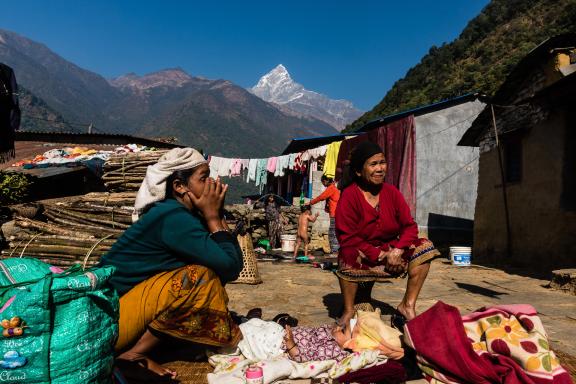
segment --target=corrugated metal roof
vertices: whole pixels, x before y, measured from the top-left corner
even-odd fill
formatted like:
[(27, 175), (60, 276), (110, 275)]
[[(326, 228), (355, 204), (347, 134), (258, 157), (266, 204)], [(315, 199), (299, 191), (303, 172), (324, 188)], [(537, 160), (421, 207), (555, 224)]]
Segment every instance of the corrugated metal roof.
[(356, 136), (363, 133), (349, 133), (345, 134), (340, 134), (318, 137), (311, 137), (293, 138), (289, 144), (282, 153), (283, 155), (300, 152), (334, 142), (343, 140), (347, 137)]
[(136, 144), (159, 148), (166, 148), (185, 147), (182, 145), (152, 139), (133, 136), (125, 134), (93, 133), (57, 132), (20, 131), (16, 131), (16, 141), (32, 141), (52, 143), (57, 143), (78, 144), (85, 145), (89, 144), (110, 145), (115, 145)]
[(470, 93), (457, 97), (422, 106), (390, 115), (380, 117), (369, 122), (355, 131), (356, 132), (365, 132), (391, 122), (411, 115), (418, 116), (430, 113), (464, 103), (476, 100), (481, 94), (474, 92), (476, 93)]

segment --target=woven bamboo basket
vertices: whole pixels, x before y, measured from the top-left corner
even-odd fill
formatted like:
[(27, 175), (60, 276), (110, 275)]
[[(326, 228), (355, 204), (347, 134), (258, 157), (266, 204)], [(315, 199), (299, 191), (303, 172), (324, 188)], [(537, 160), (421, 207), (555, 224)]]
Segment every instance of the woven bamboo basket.
[(243, 268), (241, 272), (238, 279), (231, 283), (258, 284), (262, 283), (262, 279), (259, 273), (258, 269), (256, 256), (253, 248), (252, 239), (250, 233), (245, 235), (238, 235), (237, 239), (243, 254)]

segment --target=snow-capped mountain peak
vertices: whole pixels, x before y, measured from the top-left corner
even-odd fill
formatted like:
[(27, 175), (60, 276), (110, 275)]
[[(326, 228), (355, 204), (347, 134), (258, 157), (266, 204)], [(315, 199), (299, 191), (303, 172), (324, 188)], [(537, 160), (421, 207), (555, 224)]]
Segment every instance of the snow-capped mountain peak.
[(275, 103), (283, 106), (299, 114), (316, 118), (322, 120), (340, 130), (360, 116), (362, 112), (355, 108), (350, 101), (342, 100), (333, 100), (322, 94), (312, 91), (306, 90), (303, 86), (292, 79), (288, 71), (284, 65), (278, 64), (273, 70), (261, 77), (257, 84), (249, 90), (252, 93), (266, 101)]

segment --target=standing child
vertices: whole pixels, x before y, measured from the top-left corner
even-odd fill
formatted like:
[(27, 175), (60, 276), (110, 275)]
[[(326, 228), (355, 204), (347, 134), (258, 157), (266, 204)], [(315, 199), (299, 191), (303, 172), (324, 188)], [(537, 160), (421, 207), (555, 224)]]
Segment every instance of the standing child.
[(319, 212), (312, 216), (310, 205), (302, 205), (301, 208), (301, 213), (298, 220), (298, 228), (297, 239), (296, 244), (294, 250), (294, 258), (296, 258), (301, 243), (303, 243), (305, 256), (308, 256), (308, 247), (310, 240), (308, 234), (308, 223), (310, 222), (314, 223), (319, 215)]

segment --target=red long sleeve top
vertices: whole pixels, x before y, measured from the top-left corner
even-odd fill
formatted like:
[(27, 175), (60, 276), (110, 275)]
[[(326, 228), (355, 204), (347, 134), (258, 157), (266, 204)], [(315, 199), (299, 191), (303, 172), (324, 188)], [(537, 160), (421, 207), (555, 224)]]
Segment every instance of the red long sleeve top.
[(392, 247), (406, 249), (418, 239), (418, 227), (411, 215), (410, 210), (403, 196), (394, 186), (384, 183), (379, 194), (379, 206), (377, 210), (368, 203), (359, 187), (355, 183), (343, 190), (336, 212), (336, 233), (340, 246), (340, 257), (349, 265), (355, 264), (360, 250), (372, 263), (376, 262), (381, 250), (385, 251)]
[(330, 217), (335, 217), (336, 212), (338, 203), (340, 198), (340, 190), (336, 187), (334, 183), (332, 183), (317, 197), (310, 201), (310, 204), (313, 205), (319, 202), (324, 200), (328, 200), (328, 205), (329, 213)]

